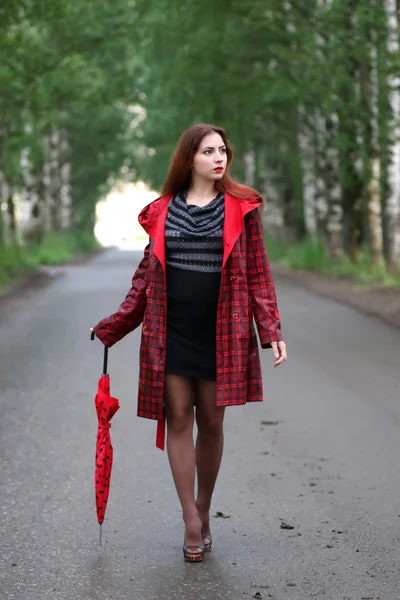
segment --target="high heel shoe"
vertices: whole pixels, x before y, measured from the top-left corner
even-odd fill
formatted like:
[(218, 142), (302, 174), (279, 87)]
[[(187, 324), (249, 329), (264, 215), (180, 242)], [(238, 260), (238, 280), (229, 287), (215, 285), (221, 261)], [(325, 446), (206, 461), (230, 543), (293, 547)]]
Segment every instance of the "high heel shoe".
[(212, 538), (211, 533), (207, 535), (204, 535), (203, 539), (204, 541), (204, 546), (205, 552), (209, 552), (211, 551), (212, 543)]
[(203, 544), (199, 545), (187, 545), (184, 540), (183, 549), (184, 560), (188, 562), (201, 562), (204, 560), (205, 550), (203, 531), (203, 526), (201, 516), (200, 518), (201, 526), (201, 533)]
[[(204, 532), (203, 535), (203, 540), (205, 551), (205, 552), (209, 552), (211, 551), (212, 543), (212, 538), (211, 531), (208, 535), (204, 535)], [(199, 513), (199, 517), (202, 525), (202, 533), (203, 531), (203, 520)]]

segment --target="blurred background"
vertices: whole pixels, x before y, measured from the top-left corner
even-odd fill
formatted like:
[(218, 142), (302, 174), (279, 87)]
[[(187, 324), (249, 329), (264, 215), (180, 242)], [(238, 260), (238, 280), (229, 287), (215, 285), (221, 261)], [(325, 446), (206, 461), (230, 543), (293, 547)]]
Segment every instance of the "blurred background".
[[(0, 541), (0, 600), (249, 600), (253, 598), (279, 600), (399, 600), (400, 446), (400, 0), (0, 0)], [(158, 196), (180, 133), (199, 121), (224, 126), (234, 147), (233, 177), (259, 190), (265, 199), (263, 224), (289, 358), (287, 365), (274, 370), (271, 351), (261, 353), (265, 402), (225, 411), (226, 449), (212, 510), (213, 551), (201, 569), (183, 564), (181, 547), (184, 535), (174, 484), (164, 454), (155, 449), (155, 421), (136, 418), (139, 363), (150, 373), (141, 345), (141, 327), (110, 349), (111, 394), (120, 399), (121, 409), (113, 420), (114, 466), (102, 548), (98, 539), (93, 481), (97, 420), (93, 403), (103, 362), (102, 344), (90, 341), (89, 328), (116, 310), (127, 293), (147, 238), (136, 220), (141, 208)], [(162, 355), (151, 376), (161, 377)]]
[(156, 197), (167, 171), (171, 153), (182, 131), (197, 122), (209, 122), (224, 126), (235, 149), (233, 176), (259, 189), (267, 200), (264, 220), (270, 258), (294, 269), (306, 269), (380, 285), (400, 284), (400, 63), (399, 42), (400, 0), (209, 0), (179, 2), (134, 0), (2, 1), (0, 16), (0, 286), (27, 269), (69, 260), (73, 255), (101, 244), (132, 248), (145, 242), (136, 218), (142, 206)]

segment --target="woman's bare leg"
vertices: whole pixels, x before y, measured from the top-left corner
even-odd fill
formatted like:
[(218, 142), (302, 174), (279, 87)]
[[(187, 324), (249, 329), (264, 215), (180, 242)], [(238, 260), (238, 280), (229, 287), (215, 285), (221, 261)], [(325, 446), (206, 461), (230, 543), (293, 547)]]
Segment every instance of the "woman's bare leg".
[(185, 523), (185, 543), (189, 546), (197, 546), (202, 544), (201, 527), (197, 508), (195, 503), (194, 494), (195, 468), (195, 453), (193, 439), (194, 410), (193, 403), (193, 389), (191, 379), (171, 374), (165, 374), (165, 396), (167, 427), (167, 450), (172, 473), (176, 488), (182, 507), (183, 519)]
[(223, 423), (225, 407), (216, 407), (216, 382), (203, 380), (197, 380), (195, 384), (196, 400), (196, 420), (198, 428), (198, 433), (196, 443), (196, 461), (198, 484), (198, 490), (196, 504), (198, 510), (203, 520), (204, 532), (205, 536), (210, 533), (209, 516), (211, 501), (222, 458), (224, 437), (223, 432)]

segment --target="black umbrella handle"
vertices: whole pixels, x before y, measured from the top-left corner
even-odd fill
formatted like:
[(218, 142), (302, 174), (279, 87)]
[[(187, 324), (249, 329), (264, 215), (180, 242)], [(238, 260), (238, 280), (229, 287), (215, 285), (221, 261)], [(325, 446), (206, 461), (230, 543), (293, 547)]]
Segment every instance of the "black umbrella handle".
[[(108, 347), (106, 346), (104, 346), (104, 350), (103, 367), (103, 375), (107, 375), (108, 357)], [(92, 342), (95, 338), (95, 335), (93, 329), (89, 330), (91, 331), (90, 338)]]
[(108, 347), (106, 346), (104, 346), (104, 351), (103, 368), (103, 375), (107, 375), (108, 356)]

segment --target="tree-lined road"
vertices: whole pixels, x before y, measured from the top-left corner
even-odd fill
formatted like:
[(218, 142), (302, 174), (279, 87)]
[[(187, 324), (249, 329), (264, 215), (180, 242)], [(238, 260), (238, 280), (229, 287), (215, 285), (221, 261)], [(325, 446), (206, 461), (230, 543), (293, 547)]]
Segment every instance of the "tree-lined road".
[(64, 267), (65, 274), (42, 290), (2, 312), (0, 324), (1, 474), (0, 486), (1, 594), (6, 600), (171, 600), (178, 597), (187, 600), (240, 600), (245, 598), (355, 600), (397, 600), (400, 592), (399, 557), (400, 529), (400, 331), (331, 301), (315, 297), (285, 281), (275, 280), (289, 356), (288, 362), (274, 371), (271, 351), (262, 351), (265, 403), (231, 408), (226, 411), (226, 438), (225, 453), (214, 501), (212, 524), (214, 548), (203, 564), (184, 564), (182, 555), (183, 527), (166, 454), (155, 448), (155, 423), (136, 418), (136, 402), (140, 330), (134, 332), (110, 351), (111, 392), (119, 398), (122, 406), (113, 421), (114, 466), (109, 504), (103, 529), (103, 547), (99, 549), (93, 483), (96, 420), (93, 399), (102, 364), (102, 345), (89, 341), (89, 327), (117, 308), (127, 289), (141, 253), (110, 250), (86, 265)]

